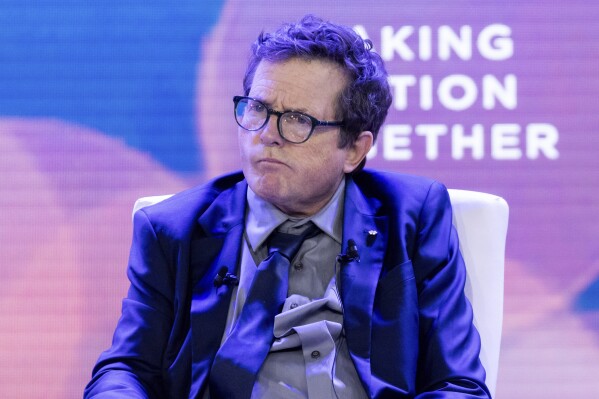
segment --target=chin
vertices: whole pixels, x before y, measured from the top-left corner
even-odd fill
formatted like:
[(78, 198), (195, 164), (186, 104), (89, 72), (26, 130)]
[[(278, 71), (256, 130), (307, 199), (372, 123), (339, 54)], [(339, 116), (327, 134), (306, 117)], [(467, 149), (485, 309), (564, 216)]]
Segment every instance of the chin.
[(255, 176), (249, 179), (248, 180), (248, 184), (254, 193), (273, 204), (279, 202), (283, 196), (281, 194), (285, 192), (285, 188), (284, 179), (279, 176), (277, 177), (260, 175), (262, 176)]

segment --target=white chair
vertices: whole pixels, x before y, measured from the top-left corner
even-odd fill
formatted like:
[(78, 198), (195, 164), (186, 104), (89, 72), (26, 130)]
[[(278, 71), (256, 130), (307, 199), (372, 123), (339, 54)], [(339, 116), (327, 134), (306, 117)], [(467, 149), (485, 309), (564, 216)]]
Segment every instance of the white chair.
[(133, 207), (132, 216), (140, 209), (144, 207), (152, 205), (162, 201), (172, 196), (174, 194), (168, 194), (166, 195), (162, 195), (142, 197), (136, 200), (136, 201)]
[(480, 333), (482, 344), (480, 359), (487, 373), (486, 383), (493, 397), (496, 389), (503, 317), (504, 270), (505, 250), (509, 211), (506, 201), (502, 198), (494, 195), (472, 191), (448, 189), (453, 209), (453, 223), (459, 233), (460, 249), (466, 265), (467, 277), (465, 293), (473, 305), (474, 323)]
[[(496, 389), (503, 316), (504, 262), (509, 209), (506, 202), (503, 198), (489, 194), (471, 191), (450, 189), (449, 193), (453, 210), (453, 223), (459, 233), (460, 249), (466, 265), (467, 273), (465, 293), (473, 305), (474, 323), (480, 333), (482, 344), (480, 359), (487, 373), (486, 383), (493, 397)], [(135, 202), (133, 214), (139, 209), (161, 201), (171, 196), (169, 195), (142, 197)]]

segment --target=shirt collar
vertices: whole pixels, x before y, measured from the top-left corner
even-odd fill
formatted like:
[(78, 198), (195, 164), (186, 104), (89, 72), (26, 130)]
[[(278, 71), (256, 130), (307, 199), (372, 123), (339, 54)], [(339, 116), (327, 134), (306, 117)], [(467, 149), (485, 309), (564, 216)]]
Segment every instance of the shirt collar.
[(246, 218), (246, 232), (249, 243), (254, 250), (260, 247), (271, 233), (281, 224), (289, 219), (303, 223), (311, 221), (321, 229), (325, 233), (334, 239), (337, 243), (341, 244), (342, 236), (342, 222), (345, 180), (343, 179), (333, 196), (322, 209), (312, 216), (301, 219), (291, 217), (284, 213), (273, 205), (261, 198), (253, 192), (248, 185), (247, 195), (248, 211)]

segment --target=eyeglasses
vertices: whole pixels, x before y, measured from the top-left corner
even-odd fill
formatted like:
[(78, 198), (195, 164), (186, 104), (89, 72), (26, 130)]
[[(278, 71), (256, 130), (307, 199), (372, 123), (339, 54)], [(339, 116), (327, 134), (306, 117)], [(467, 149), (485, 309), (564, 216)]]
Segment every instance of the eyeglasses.
[(251, 97), (235, 96), (233, 99), (235, 105), (234, 110), (235, 118), (238, 125), (242, 128), (249, 131), (256, 131), (262, 129), (269, 121), (270, 115), (274, 114), (278, 117), (277, 124), (279, 135), (285, 140), (289, 142), (298, 144), (306, 142), (310, 137), (317, 126), (343, 126), (343, 121), (321, 121), (305, 113), (294, 111), (279, 112), (269, 108), (262, 102)]

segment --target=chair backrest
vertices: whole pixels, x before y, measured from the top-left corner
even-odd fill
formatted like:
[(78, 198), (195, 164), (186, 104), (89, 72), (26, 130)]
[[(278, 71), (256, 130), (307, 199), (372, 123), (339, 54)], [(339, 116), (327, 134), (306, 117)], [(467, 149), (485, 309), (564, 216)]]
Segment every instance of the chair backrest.
[(136, 200), (134, 204), (132, 212), (132, 216), (140, 209), (157, 203), (162, 201), (172, 196), (174, 194), (169, 194), (165, 195), (161, 195), (142, 197)]
[(505, 250), (509, 211), (508, 205), (503, 198), (489, 194), (471, 191), (450, 189), (449, 193), (453, 210), (453, 223), (459, 233), (460, 249), (466, 265), (467, 277), (465, 292), (472, 304), (474, 315), (474, 323), (480, 334), (482, 344), (480, 358), (487, 374), (486, 383), (493, 396), (496, 389), (503, 317), (504, 272)]
[[(453, 223), (459, 233), (460, 249), (466, 265), (467, 277), (465, 292), (472, 304), (474, 315), (474, 323), (480, 333), (482, 345), (480, 359), (487, 373), (486, 383), (493, 397), (496, 389), (503, 316), (504, 262), (509, 209), (507, 203), (503, 198), (489, 194), (471, 191), (450, 189), (449, 193), (453, 210)], [(139, 209), (160, 202), (172, 195), (161, 195), (140, 198), (134, 203), (133, 214)]]

